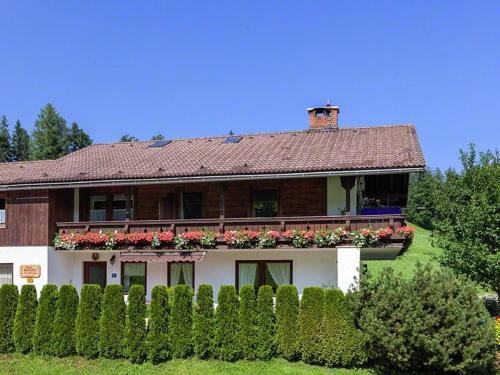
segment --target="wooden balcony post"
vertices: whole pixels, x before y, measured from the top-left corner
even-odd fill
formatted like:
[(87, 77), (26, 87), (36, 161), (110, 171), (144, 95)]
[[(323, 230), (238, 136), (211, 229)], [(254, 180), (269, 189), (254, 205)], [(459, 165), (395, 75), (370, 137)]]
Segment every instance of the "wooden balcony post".
[(225, 218), (225, 192), (227, 189), (227, 184), (223, 183), (219, 183), (219, 217), (221, 220), (219, 223), (219, 231), (221, 235), (224, 233), (224, 223), (223, 219)]
[(131, 218), (131, 187), (128, 187), (126, 191), (126, 205), (125, 220), (130, 220)]

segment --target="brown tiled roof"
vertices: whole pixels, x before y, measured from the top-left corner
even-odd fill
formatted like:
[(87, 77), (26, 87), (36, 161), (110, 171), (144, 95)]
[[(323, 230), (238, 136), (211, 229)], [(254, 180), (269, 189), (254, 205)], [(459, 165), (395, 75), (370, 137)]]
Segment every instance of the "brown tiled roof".
[(93, 145), (53, 161), (42, 161), (0, 164), (0, 185), (13, 184), (60, 182), (175, 177), (306, 172), (398, 168), (423, 167), (425, 163), (418, 141), (415, 129), (412, 125), (398, 125), (360, 128), (345, 128), (332, 130), (304, 131), (246, 135), (237, 143), (222, 143), (228, 136), (172, 140), (170, 144), (163, 147), (150, 147), (153, 141)]

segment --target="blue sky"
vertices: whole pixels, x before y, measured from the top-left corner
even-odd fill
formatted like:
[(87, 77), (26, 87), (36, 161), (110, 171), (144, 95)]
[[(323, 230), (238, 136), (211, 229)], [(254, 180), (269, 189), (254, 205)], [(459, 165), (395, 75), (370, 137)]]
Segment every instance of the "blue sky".
[(327, 99), (341, 107), (340, 126), (412, 123), (416, 126), (428, 165), (441, 167), (458, 166), (458, 150), (473, 141), (481, 149), (498, 148), (500, 123), (500, 1), (418, 1), (275, 1), (0, 1), (0, 114), (7, 115), (12, 126), (17, 118), (30, 130), (41, 107), (51, 101), (68, 122), (76, 121), (98, 142), (113, 142), (126, 132), (145, 140), (160, 132), (171, 138), (227, 134), (229, 130), (240, 133), (303, 129), (308, 127), (305, 107), (324, 104)]

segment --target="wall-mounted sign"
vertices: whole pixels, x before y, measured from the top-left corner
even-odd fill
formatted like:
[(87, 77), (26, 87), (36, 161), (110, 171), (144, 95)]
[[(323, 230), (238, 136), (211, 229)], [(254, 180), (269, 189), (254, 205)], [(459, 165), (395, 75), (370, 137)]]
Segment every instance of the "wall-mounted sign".
[(21, 278), (39, 278), (41, 273), (41, 269), (40, 265), (21, 265), (20, 268), (20, 274)]

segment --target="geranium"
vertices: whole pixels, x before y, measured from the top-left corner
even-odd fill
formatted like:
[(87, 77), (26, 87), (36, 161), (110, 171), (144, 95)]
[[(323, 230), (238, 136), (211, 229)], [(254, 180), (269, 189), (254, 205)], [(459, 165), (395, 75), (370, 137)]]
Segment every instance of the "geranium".
[(392, 228), (388, 227), (385, 228), (377, 229), (375, 233), (375, 236), (381, 244), (385, 244), (389, 242), (393, 233), (393, 232)]
[(344, 241), (347, 236), (347, 231), (343, 227), (332, 230), (320, 230), (316, 231), (315, 238), (315, 242), (318, 247), (334, 247)]
[(128, 243), (127, 234), (126, 234), (122, 232), (115, 232), (114, 235), (115, 245), (118, 246), (123, 247), (127, 245)]
[(202, 248), (207, 249), (213, 249), (217, 247), (217, 240), (218, 236), (216, 232), (210, 231), (203, 231), (201, 240), (200, 241)]
[(401, 236), (406, 238), (410, 238), (413, 239), (415, 233), (415, 229), (413, 227), (409, 226), (404, 226), (397, 229), (397, 233)]
[(155, 244), (156, 242), (157, 246), (158, 247), (172, 247), (174, 244), (174, 240), (175, 236), (173, 232), (169, 231), (164, 232), (156, 233), (155, 239), (156, 238)]
[(280, 238), (280, 232), (271, 230), (272, 231), (267, 231), (263, 230), (259, 233), (258, 240), (258, 247), (261, 248), (276, 248), (278, 242)]
[(236, 231), (228, 231), (224, 233), (224, 239), (228, 247), (237, 249), (252, 248), (257, 244), (259, 236), (259, 232), (255, 231), (247, 230), (240, 230)]
[(355, 231), (351, 233), (352, 238), (352, 245), (362, 248), (369, 247), (377, 247), (380, 241), (375, 231), (369, 228), (362, 228), (361, 230)]
[(190, 232), (184, 232), (176, 236), (174, 240), (175, 246), (176, 249), (185, 250), (189, 250), (193, 249), (198, 245), (199, 245), (203, 236), (203, 231), (192, 231)]
[(144, 247), (151, 246), (153, 241), (155, 237), (155, 233), (153, 232), (131, 232), (126, 235), (127, 241), (130, 245), (132, 245), (136, 247)]
[(77, 248), (78, 244), (78, 234), (74, 233), (71, 233), (67, 234), (56, 234), (56, 235), (53, 242), (55, 248), (58, 249), (70, 250), (74, 250)]
[(304, 248), (311, 247), (315, 239), (316, 235), (314, 231), (310, 231), (300, 230), (288, 230), (283, 233), (283, 237), (290, 242), (293, 247), (298, 248)]
[(77, 237), (77, 240), (80, 246), (84, 248), (93, 248), (102, 247), (106, 245), (106, 243), (109, 239), (109, 235), (99, 232), (98, 233), (94, 232), (88, 232), (84, 234)]

